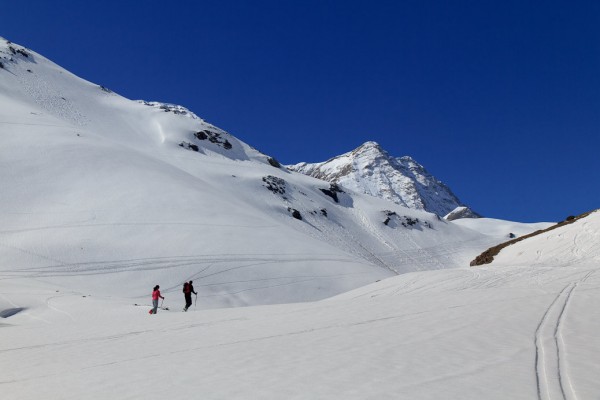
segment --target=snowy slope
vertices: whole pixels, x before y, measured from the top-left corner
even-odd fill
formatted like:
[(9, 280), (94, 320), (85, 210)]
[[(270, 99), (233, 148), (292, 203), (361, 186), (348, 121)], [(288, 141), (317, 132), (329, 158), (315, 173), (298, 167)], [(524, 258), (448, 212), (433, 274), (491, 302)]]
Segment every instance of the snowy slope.
[[(459, 270), (403, 275), (338, 296), (335, 300), (363, 302), (373, 299), (389, 303), (393, 298), (407, 306), (403, 312), (410, 314), (412, 298), (447, 299), (449, 315), (431, 324), (432, 340), (423, 340), (417, 345), (422, 357), (415, 353), (410, 360), (429, 356), (434, 360), (438, 354), (459, 358), (451, 361), (438, 359), (434, 366), (424, 366), (428, 376), (419, 381), (420, 372), (412, 373), (410, 377), (422, 383), (433, 382), (434, 388), (416, 384), (415, 398), (435, 398), (436, 393), (451, 398), (595, 399), (600, 397), (600, 385), (597, 380), (600, 343), (597, 334), (600, 324), (600, 251), (597, 246), (600, 235), (600, 212), (596, 212), (576, 222), (525, 240), (503, 249), (490, 266)], [(410, 323), (422, 325), (414, 332), (428, 332), (417, 315)], [(436, 314), (435, 300), (426, 313)], [(455, 339), (454, 346), (444, 346)]]
[[(390, 201), (413, 209), (429, 211), (442, 217), (459, 207), (463, 205), (447, 186), (426, 171), (424, 167), (408, 156), (396, 158), (391, 156), (375, 142), (367, 142), (354, 150), (321, 163), (300, 163), (288, 166), (289, 169), (332, 182), (360, 193), (364, 193)], [(472, 216), (479, 216), (472, 211)]]
[(235, 399), (475, 399), (597, 399), (600, 392), (598, 378), (600, 285), (598, 239), (600, 228), (599, 213), (539, 237), (518, 243), (494, 266), (408, 273), (373, 284), (322, 302), (183, 312), (162, 311), (149, 318), (146, 307), (134, 307), (124, 299), (87, 296), (72, 292), (45, 291), (33, 280), (27, 288), (6, 288), (3, 297), (35, 297), (39, 304), (5, 319), (0, 346), (0, 362), (2, 395), (21, 400), (38, 399), (172, 398)]
[(167, 292), (178, 293), (182, 281), (195, 278), (203, 307), (214, 307), (280, 303), (322, 299), (398, 273), (463, 266), (484, 249), (500, 240), (439, 219), (435, 215), (348, 191), (338, 191), (328, 183), (279, 167), (277, 162), (182, 107), (154, 102), (130, 101), (104, 87), (82, 80), (35, 52), (2, 40), (0, 44), (0, 178), (3, 188), (0, 194), (0, 275), (12, 285), (36, 280), (54, 288), (68, 288), (91, 294), (127, 295), (137, 302), (158, 282)]

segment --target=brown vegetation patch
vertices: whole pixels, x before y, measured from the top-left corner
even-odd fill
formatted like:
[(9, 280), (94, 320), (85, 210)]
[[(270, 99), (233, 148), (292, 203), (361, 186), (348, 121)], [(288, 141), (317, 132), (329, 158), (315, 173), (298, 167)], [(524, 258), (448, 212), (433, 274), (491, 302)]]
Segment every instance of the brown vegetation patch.
[(496, 255), (504, 248), (528, 238), (541, 234), (572, 223), (580, 219), (586, 217), (597, 210), (584, 213), (578, 216), (569, 216), (563, 221), (543, 230), (539, 230), (534, 232), (500, 244), (490, 248), (475, 258), (470, 264), (470, 266), (478, 266), (491, 263)]

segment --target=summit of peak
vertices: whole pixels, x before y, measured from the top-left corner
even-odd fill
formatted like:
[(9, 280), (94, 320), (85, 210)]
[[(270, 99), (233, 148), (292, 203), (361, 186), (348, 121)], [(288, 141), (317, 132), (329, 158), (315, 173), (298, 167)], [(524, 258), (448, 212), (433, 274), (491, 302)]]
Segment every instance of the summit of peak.
[(358, 148), (380, 148), (380, 146), (377, 142), (373, 141), (368, 141), (364, 143)]
[(369, 150), (383, 151), (382, 147), (376, 142), (374, 141), (367, 141), (355, 149), (354, 152), (368, 151)]
[(377, 142), (371, 141), (367, 141), (349, 153), (355, 156), (366, 154), (373, 154), (377, 156), (383, 155), (387, 157), (387, 153)]
[(351, 151), (323, 162), (309, 164), (303, 163), (288, 167), (292, 170), (334, 183), (355, 191), (372, 195), (410, 208), (428, 211), (443, 217), (459, 206), (464, 206), (447, 186), (433, 176), (420, 164), (410, 156), (398, 157), (393, 157), (376, 142), (368, 141)]

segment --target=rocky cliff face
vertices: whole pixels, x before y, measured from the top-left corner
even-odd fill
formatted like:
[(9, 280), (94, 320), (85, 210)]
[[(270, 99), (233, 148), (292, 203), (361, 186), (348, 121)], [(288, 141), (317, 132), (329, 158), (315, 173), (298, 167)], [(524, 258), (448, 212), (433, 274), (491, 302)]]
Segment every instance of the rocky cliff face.
[[(349, 189), (385, 199), (410, 208), (428, 211), (442, 217), (459, 207), (465, 207), (446, 185), (427, 172), (424, 167), (408, 156), (397, 158), (391, 156), (375, 142), (367, 142), (354, 150), (321, 163), (301, 163), (288, 166), (288, 169), (299, 172), (340, 185)], [(471, 218), (477, 213), (470, 213)]]

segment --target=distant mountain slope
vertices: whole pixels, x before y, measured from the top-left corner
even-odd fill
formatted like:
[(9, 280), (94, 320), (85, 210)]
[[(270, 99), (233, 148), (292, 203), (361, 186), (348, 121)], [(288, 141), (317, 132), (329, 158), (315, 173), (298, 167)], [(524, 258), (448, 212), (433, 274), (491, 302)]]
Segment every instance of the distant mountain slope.
[[(346, 188), (362, 193), (388, 200), (400, 205), (419, 210), (423, 210), (434, 213), (441, 217), (445, 216), (457, 208), (464, 206), (448, 187), (426, 171), (424, 167), (408, 156), (397, 158), (391, 156), (375, 142), (367, 142), (354, 150), (321, 163), (302, 163), (286, 166), (291, 170), (341, 185)], [(470, 217), (476, 217), (476, 213), (471, 212)]]

